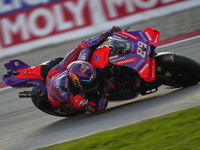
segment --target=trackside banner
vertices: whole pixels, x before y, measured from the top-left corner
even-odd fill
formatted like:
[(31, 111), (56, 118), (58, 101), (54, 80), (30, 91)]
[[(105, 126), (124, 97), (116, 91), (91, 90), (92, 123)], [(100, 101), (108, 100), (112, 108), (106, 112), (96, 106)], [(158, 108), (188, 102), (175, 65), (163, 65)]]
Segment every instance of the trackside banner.
[(177, 11), (200, 5), (200, 1), (194, 0), (0, 0), (0, 58), (21, 52), (44, 46), (74, 39), (94, 34), (108, 29), (114, 25), (123, 26), (151, 18), (163, 15)]

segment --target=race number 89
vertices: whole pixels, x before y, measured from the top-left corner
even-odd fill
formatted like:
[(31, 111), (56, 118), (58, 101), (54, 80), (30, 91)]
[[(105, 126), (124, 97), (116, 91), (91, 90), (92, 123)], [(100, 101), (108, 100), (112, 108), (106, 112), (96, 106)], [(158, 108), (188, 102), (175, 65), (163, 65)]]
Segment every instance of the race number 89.
[(138, 44), (137, 51), (136, 49), (137, 55), (138, 55), (142, 58), (145, 58), (146, 56), (146, 51), (141, 50), (144, 48), (147, 49), (147, 46), (144, 42), (138, 41), (137, 46)]

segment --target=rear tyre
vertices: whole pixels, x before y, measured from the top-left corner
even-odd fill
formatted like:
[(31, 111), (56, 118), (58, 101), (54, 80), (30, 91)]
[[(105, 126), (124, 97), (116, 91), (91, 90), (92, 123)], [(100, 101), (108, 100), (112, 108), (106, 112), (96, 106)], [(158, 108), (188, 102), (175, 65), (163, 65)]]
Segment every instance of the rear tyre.
[[(39, 96), (35, 96), (31, 97), (33, 103), (37, 108), (46, 113), (52, 115), (62, 117), (71, 117), (79, 115), (85, 113), (85, 111), (77, 110), (75, 110), (71, 108), (66, 109), (62, 110), (60, 110), (60, 109), (53, 106), (49, 101), (47, 97), (47, 95), (44, 95), (40, 97)], [(38, 88), (33, 87), (32, 91), (38, 91)]]
[(185, 87), (197, 84), (200, 80), (200, 64), (197, 62), (189, 58), (182, 56), (176, 55), (176, 58), (174, 62), (166, 68), (162, 69), (162, 73), (158, 75), (158, 79), (160, 80), (162, 84), (169, 86), (180, 87)]

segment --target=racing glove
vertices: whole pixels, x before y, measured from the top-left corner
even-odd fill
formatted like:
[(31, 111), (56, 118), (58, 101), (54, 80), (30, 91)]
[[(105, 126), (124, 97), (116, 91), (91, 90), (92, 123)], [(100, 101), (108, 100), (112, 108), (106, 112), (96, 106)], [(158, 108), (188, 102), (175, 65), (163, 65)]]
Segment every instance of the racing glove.
[(97, 111), (97, 109), (96, 104), (92, 102), (88, 102), (84, 107), (81, 108), (87, 111), (92, 112), (92, 113)]
[(84, 111), (95, 112), (96, 110), (96, 104), (92, 102), (89, 102), (88, 99), (87, 99), (83, 97), (79, 94), (79, 95), (74, 96), (74, 103), (73, 101), (74, 107), (75, 107), (79, 109), (86, 110)]
[(108, 32), (110, 37), (112, 34), (113, 36), (113, 33), (120, 31), (121, 31), (121, 28), (117, 26), (113, 26)]
[(105, 40), (107, 39), (107, 37), (112, 35), (116, 32), (121, 31), (121, 28), (117, 26), (113, 26), (111, 29), (105, 32), (100, 36)]

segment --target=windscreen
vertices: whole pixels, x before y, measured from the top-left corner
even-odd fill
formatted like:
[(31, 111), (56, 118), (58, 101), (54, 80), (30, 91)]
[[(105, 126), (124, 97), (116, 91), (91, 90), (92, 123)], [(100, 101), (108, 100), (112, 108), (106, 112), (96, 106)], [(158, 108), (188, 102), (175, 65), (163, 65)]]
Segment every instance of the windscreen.
[(112, 37), (108, 37), (106, 40), (101, 46), (103, 46), (108, 45), (106, 46), (111, 47), (115, 49), (115, 51), (118, 51), (120, 53), (129, 53), (131, 49), (131, 44), (130, 42), (125, 40)]

